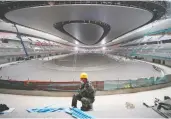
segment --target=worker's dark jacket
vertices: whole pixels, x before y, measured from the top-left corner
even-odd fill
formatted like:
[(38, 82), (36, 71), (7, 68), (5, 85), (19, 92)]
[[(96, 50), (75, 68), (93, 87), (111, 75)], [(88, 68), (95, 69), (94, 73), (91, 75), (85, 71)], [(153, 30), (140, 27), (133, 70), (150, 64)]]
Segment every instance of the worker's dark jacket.
[(95, 90), (92, 84), (90, 84), (92, 83), (88, 81), (87, 83), (81, 84), (80, 88), (79, 89), (79, 95), (81, 95), (83, 97), (88, 98), (92, 100), (94, 103), (95, 97)]

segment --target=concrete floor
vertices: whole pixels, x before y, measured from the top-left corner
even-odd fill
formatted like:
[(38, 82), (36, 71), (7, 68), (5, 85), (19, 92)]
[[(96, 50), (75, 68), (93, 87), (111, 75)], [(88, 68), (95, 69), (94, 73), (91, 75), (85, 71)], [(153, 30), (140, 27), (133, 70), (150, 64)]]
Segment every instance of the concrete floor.
[[(94, 111), (86, 112), (97, 118), (163, 118), (151, 109), (146, 107), (142, 105), (143, 101), (150, 105), (152, 105), (155, 98), (163, 99), (163, 96), (171, 96), (171, 87), (165, 88), (151, 91), (143, 92), (128, 94), (123, 94), (103, 96), (97, 96), (94, 105)], [(72, 118), (71, 116), (62, 112), (57, 112), (42, 114), (32, 113), (28, 113), (25, 109), (31, 108), (42, 107), (54, 104), (58, 107), (69, 107), (71, 102), (72, 97), (54, 97), (32, 96), (12, 95), (8, 94), (0, 94), (0, 103), (4, 103), (11, 107), (17, 108), (13, 112), (8, 114), (0, 115), (0, 118), (20, 118), (18, 117), (27, 118)], [(79, 79), (79, 72), (75, 72), (65, 71), (58, 70), (45, 68), (43, 65), (45, 61), (39, 60), (31, 60), (33, 61), (28, 61), (9, 66), (4, 68), (0, 72), (1, 75), (7, 76), (7, 74), (11, 74), (11, 76), (15, 76), (19, 78), (24, 81), (24, 77), (28, 76), (36, 78), (37, 76), (36, 80), (41, 80), (48, 78), (45, 76), (54, 75), (54, 80), (58, 81), (55, 77), (60, 78), (64, 77), (63, 79), (64, 81), (66, 77), (70, 77), (72, 75), (76, 75)], [(115, 67), (106, 69), (97, 71), (88, 72), (90, 76), (90, 80), (94, 76), (101, 78), (101, 76), (106, 75), (111, 79), (116, 78), (116, 73), (118, 77), (119, 76), (126, 75), (129, 77), (130, 76), (140, 76), (140, 73), (143, 77), (152, 75), (156, 76), (161, 74), (154, 70), (150, 64), (143, 63), (139, 62), (129, 61), (131, 62), (123, 62), (122, 66), (120, 62), (116, 62), (115, 60), (115, 64), (119, 64), (119, 67)], [(126, 102), (129, 102), (135, 105), (135, 109), (127, 109), (125, 105)], [(78, 104), (78, 108), (81, 106), (80, 101)]]
[[(155, 112), (153, 110), (142, 105), (143, 101), (150, 105), (152, 105), (154, 100), (156, 97), (162, 100), (164, 96), (169, 95), (167, 96), (171, 96), (171, 87), (167, 88), (165, 88), (151, 91), (135, 93), (131, 94), (109, 95), (111, 96), (96, 96), (96, 99), (94, 105), (94, 110), (89, 112), (86, 112), (97, 118), (161, 118), (161, 116)], [(54, 104), (57, 107), (69, 107), (71, 102), (71, 97), (54, 97), (24, 96), (18, 95), (0, 94), (0, 103), (4, 103), (8, 105), (9, 107), (13, 107), (16, 108), (13, 112), (8, 114), (2, 115), (0, 115), (0, 118), (8, 118), (12, 117), (15, 118), (20, 118), (18, 117), (27, 118), (36, 117), (36, 118), (40, 117), (47, 118), (70, 118), (70, 116), (69, 115), (64, 113), (65, 112), (57, 112), (42, 114), (32, 113), (28, 113), (25, 109), (31, 108), (42, 107)], [(135, 108), (133, 109), (127, 109), (125, 105), (126, 102), (130, 102), (130, 103), (134, 104)], [(79, 101), (78, 106), (79, 109), (81, 105)]]
[[(71, 68), (73, 68), (71, 64), (73, 61), (74, 56), (70, 56), (59, 60), (60, 61), (54, 61), (34, 60), (26, 61), (13, 65), (6, 67), (3, 68), (0, 72), (0, 76), (4, 77), (2, 78), (7, 80), (9, 76), (10, 79), (19, 80), (28, 80), (28, 79), (32, 80), (36, 80), (67, 81), (79, 81), (79, 77), (80, 73), (86, 71), (89, 75), (89, 79), (93, 81), (108, 80), (126, 80), (130, 79), (134, 80), (138, 78), (141, 78), (154, 76), (161, 76), (161, 73), (160, 73), (153, 69), (152, 65), (147, 63), (131, 61), (121, 61), (119, 62), (115, 60), (105, 56), (97, 57), (86, 57), (87, 60), (81, 60), (85, 58), (78, 58), (77, 61), (78, 63), (76, 64), (77, 68), (77, 71), (72, 71)], [(87, 63), (90, 62), (88, 66), (90, 66), (94, 64), (96, 66), (90, 67), (92, 68), (85, 67), (86, 63)], [(64, 68), (63, 66), (64, 64), (65, 66)]]

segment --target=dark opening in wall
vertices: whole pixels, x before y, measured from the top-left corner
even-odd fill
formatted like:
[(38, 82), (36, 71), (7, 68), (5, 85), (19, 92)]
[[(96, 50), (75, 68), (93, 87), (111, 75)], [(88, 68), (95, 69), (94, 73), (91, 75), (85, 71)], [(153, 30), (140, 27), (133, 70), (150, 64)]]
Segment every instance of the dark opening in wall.
[(41, 58), (41, 55), (38, 55), (37, 58)]
[(164, 59), (162, 64), (165, 65), (165, 61)]
[(2, 43), (8, 43), (8, 39), (1, 39)]
[(156, 63), (161, 64), (162, 63), (161, 60), (157, 59), (153, 59), (153, 62)]
[(35, 56), (30, 56), (30, 59), (33, 59), (34, 57)]

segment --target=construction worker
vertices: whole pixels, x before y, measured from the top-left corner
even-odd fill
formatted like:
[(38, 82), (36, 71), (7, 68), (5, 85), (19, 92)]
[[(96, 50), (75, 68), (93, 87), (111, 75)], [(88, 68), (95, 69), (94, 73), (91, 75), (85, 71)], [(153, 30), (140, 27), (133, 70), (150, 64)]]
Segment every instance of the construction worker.
[(91, 83), (91, 82), (88, 81), (88, 75), (85, 73), (81, 73), (80, 77), (81, 83), (81, 85), (79, 89), (78, 94), (74, 94), (73, 96), (72, 103), (72, 107), (75, 107), (76, 109), (77, 105), (77, 100), (81, 101), (82, 103), (82, 105), (81, 110), (86, 111), (90, 110), (92, 109), (92, 105), (95, 100), (95, 92), (94, 88)]

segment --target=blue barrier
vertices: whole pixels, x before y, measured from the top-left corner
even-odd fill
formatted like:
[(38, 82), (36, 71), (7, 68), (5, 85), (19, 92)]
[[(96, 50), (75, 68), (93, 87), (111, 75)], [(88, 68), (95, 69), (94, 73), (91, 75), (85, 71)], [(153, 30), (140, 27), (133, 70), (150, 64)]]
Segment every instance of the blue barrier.
[(87, 114), (81, 110), (77, 108), (70, 108), (71, 110), (72, 116), (78, 119), (82, 118), (81, 119), (83, 118), (90, 119), (96, 119), (92, 116)]

